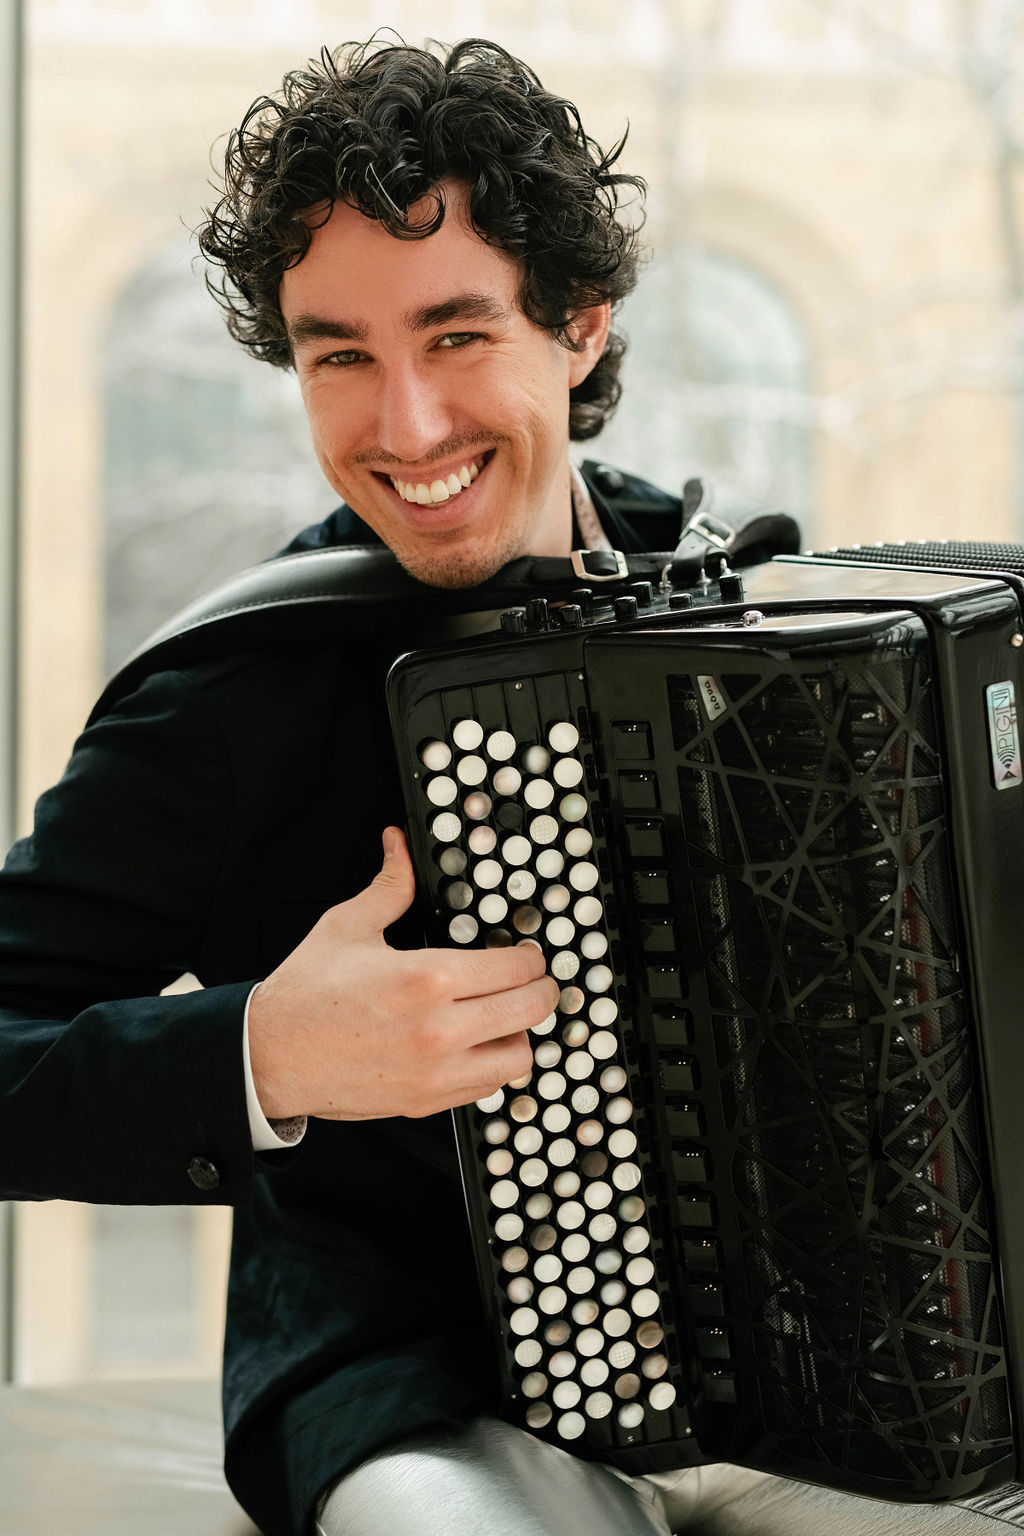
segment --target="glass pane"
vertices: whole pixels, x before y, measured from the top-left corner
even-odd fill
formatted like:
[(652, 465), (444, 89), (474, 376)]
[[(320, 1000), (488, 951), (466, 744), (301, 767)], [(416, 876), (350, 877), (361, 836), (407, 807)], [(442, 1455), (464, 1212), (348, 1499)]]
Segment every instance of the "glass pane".
[[(23, 827), (36, 794), (57, 777), (107, 670), (153, 625), (217, 575), (259, 559), (333, 504), (314, 465), (292, 378), (245, 358), (226, 341), (184, 235), (210, 200), (209, 149), (253, 100), (321, 47), (389, 24), (411, 38), (491, 35), (532, 63), (545, 82), (578, 102), (587, 129), (607, 145), (632, 124), (623, 163), (651, 183), (647, 241), (654, 255), (621, 319), (633, 337), (620, 416), (580, 454), (609, 459), (675, 488), (693, 472), (727, 480), (745, 495), (798, 511), (809, 543), (943, 535), (1021, 536), (1024, 522), (1024, 267), (1021, 145), (1024, 6), (1017, 0), (940, 5), (931, 0), (588, 0), (356, 0), (338, 7), (321, 0), (29, 0), (26, 405), (20, 756)], [(216, 1368), (229, 1218), (221, 1211), (95, 1209), (59, 1204), (19, 1209), (18, 1370), (26, 1380)]]

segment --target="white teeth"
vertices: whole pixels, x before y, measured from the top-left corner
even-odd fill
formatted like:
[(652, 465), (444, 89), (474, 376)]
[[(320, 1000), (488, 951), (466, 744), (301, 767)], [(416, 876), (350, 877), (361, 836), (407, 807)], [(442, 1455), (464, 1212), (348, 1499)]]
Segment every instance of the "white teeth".
[(394, 477), (390, 478), (396, 491), (407, 502), (423, 505), (434, 505), (441, 504), (466, 488), (477, 478), (480, 472), (476, 463), (472, 462), (460, 467), (459, 471), (449, 474), (445, 480), (436, 479), (429, 485), (423, 482), (415, 483), (402, 481)]

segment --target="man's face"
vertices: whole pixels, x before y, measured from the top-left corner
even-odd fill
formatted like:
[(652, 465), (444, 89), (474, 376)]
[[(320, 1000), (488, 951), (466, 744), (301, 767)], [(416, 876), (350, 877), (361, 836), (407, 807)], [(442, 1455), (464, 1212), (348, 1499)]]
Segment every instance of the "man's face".
[(506, 254), (484, 242), (467, 224), (462, 188), (445, 184), (447, 214), (439, 231), (424, 240), (399, 240), (347, 204), (336, 204), (327, 223), (313, 232), (309, 253), (281, 280), (280, 299), (317, 455), (330, 485), (377, 532), (414, 576), (432, 585), (455, 587), (479, 583), (520, 553), (566, 555), (571, 541), (568, 423), (569, 390), (585, 378), (601, 354), (608, 327), (608, 305), (580, 312), (575, 328), (585, 350), (573, 353), (527, 319), (517, 305), (518, 267)]

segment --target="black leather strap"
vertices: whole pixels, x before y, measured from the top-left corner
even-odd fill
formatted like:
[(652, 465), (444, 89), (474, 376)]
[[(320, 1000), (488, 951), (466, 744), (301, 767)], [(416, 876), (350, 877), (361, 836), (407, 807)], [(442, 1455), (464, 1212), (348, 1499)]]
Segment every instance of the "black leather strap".
[[(685, 537), (675, 552), (633, 553), (581, 551), (568, 558), (524, 556), (503, 567), (491, 580), (476, 587), (451, 590), (424, 586), (406, 573), (389, 549), (380, 545), (349, 545), (311, 550), (278, 558), (239, 573), (193, 602), (149, 638), (110, 680), (90, 718), (94, 719), (149, 672), (258, 649), (356, 634), (386, 634), (400, 608), (404, 619), (422, 617), (423, 621), (459, 614), (494, 611), (521, 605), (536, 595), (565, 596), (574, 588), (598, 583), (610, 593), (637, 579), (659, 583), (667, 569), (673, 585), (686, 588), (698, 582), (711, 542), (696, 533), (688, 543)], [(797, 524), (784, 514), (759, 512), (721, 515), (720, 524), (728, 530), (729, 563), (743, 565), (800, 549)]]

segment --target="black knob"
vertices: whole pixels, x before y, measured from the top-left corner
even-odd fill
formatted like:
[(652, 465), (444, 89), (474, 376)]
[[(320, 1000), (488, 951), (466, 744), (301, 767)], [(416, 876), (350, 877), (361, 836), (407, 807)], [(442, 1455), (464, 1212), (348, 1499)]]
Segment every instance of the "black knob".
[(571, 590), (570, 600), (580, 607), (584, 616), (589, 616), (592, 611), (594, 599), (593, 590), (587, 587), (583, 587)]
[(650, 581), (639, 581), (630, 584), (630, 591), (635, 597), (639, 607), (646, 608), (651, 606), (653, 598), (653, 587)]
[(721, 575), (719, 583), (721, 598), (723, 602), (737, 602), (742, 600), (744, 591), (742, 575), (733, 573)]
[(619, 621), (628, 621), (636, 619), (638, 615), (638, 606), (636, 598), (632, 596), (619, 596), (614, 599), (614, 611), (615, 619)]
[(583, 625), (583, 613), (581, 607), (576, 604), (567, 604), (558, 611), (558, 617), (563, 628), (568, 629), (580, 629)]
[(549, 620), (549, 611), (547, 599), (542, 598), (531, 598), (526, 605), (526, 625), (528, 629), (539, 629), (547, 627)]
[(691, 609), (693, 600), (692, 596), (689, 592), (672, 592), (669, 597), (669, 606), (670, 610), (680, 610)]
[(525, 633), (526, 623), (525, 611), (520, 608), (503, 611), (500, 615), (499, 622), (501, 631), (509, 636)]

